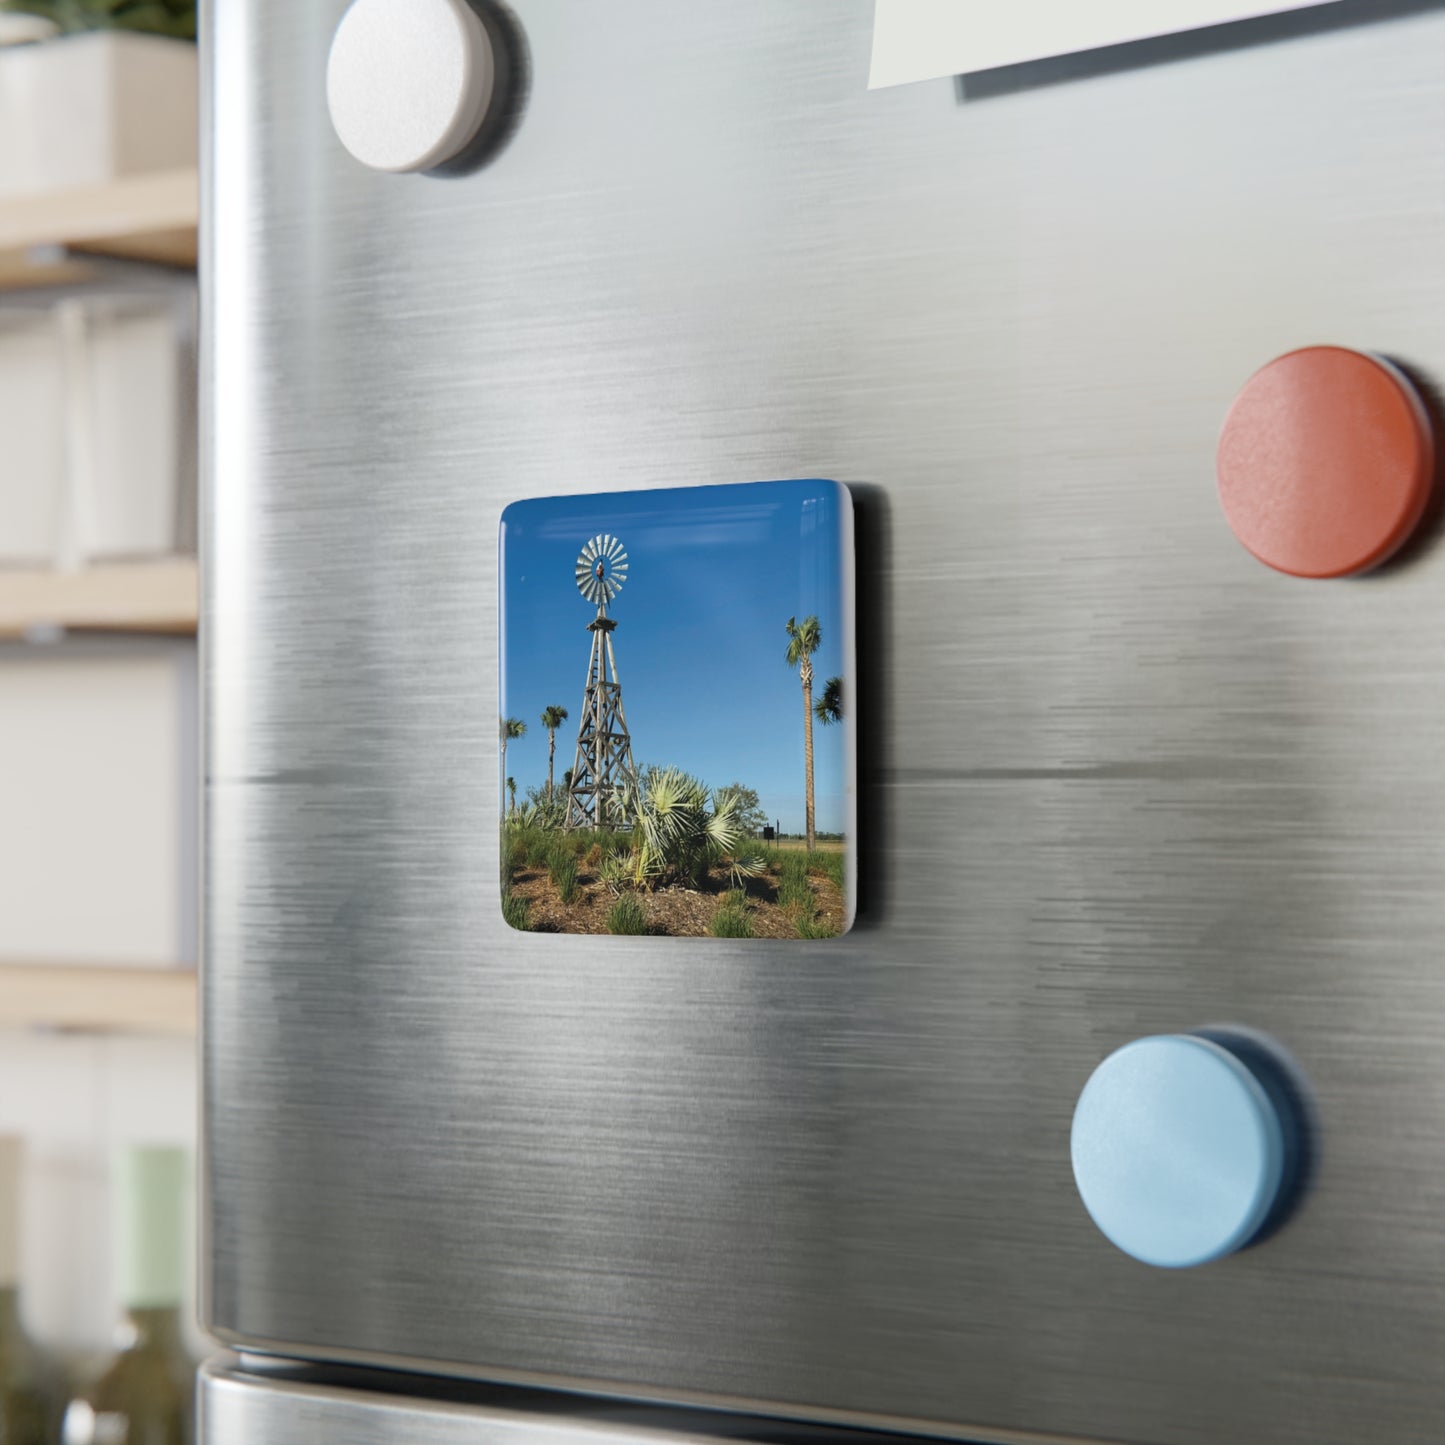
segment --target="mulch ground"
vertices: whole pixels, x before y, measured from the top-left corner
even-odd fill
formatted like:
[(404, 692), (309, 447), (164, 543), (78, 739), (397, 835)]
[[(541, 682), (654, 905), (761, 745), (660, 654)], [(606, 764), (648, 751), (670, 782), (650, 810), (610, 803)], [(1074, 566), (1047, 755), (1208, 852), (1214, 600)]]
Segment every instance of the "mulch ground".
[[(523, 867), (513, 875), (512, 893), (529, 901), (530, 931), (576, 934), (607, 934), (606, 917), (616, 897), (584, 862), (579, 873), (579, 893), (571, 904), (563, 904), (545, 869)], [(634, 893), (645, 911), (651, 933), (668, 936), (708, 936), (710, 922), (730, 885), (725, 870), (709, 876), (706, 887), (698, 889), (676, 886)], [(776, 904), (777, 878), (772, 876), (748, 881), (748, 913), (756, 938), (797, 938), (795, 918)], [(810, 875), (817, 917), (841, 934), (846, 913), (843, 892), (827, 877)]]

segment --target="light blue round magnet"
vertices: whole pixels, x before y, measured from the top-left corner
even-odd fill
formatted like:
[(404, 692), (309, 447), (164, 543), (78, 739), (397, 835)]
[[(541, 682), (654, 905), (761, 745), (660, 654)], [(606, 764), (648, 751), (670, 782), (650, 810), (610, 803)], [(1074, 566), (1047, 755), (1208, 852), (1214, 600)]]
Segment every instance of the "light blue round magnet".
[(1086, 1208), (1102, 1232), (1120, 1249), (1149, 1265), (1184, 1269), (1221, 1258), (1247, 1245), (1268, 1217), (1281, 1187), (1285, 1158), (1284, 1130), (1277, 1109), (1255, 1076), (1230, 1050), (1193, 1034), (1146, 1037), (1120, 1048), (1098, 1066), (1080, 1095), (1073, 1119), (1071, 1148), (1074, 1177)]

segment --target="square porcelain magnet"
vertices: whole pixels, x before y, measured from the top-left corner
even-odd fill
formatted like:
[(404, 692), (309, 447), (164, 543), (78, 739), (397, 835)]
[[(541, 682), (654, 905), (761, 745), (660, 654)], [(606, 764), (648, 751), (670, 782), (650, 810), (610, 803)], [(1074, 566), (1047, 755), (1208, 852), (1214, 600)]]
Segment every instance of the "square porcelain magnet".
[(846, 488), (827, 480), (799, 480), (538, 499), (511, 504), (501, 518), (501, 903), (510, 926), (531, 932), (818, 939), (845, 933), (854, 913), (853, 580), (852, 504)]

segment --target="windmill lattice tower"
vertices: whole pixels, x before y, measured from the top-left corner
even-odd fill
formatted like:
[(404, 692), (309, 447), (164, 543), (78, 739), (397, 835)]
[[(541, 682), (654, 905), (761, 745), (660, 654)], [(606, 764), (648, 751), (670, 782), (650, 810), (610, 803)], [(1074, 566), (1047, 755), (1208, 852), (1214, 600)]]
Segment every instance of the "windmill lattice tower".
[(627, 554), (618, 538), (602, 533), (583, 546), (576, 565), (576, 583), (583, 597), (597, 605), (597, 616), (586, 628), (593, 636), (564, 827), (630, 827), (630, 802), (638, 786), (611, 637), (618, 624), (606, 611), (627, 578)]

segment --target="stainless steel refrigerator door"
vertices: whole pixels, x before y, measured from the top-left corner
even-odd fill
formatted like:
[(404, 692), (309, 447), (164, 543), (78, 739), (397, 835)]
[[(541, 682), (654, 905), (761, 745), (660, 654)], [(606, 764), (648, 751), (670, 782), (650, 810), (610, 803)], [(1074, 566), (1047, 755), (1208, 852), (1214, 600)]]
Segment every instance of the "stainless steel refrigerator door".
[(463, 1391), (413, 1377), (387, 1374), (360, 1380), (356, 1371), (329, 1371), (312, 1368), (259, 1370), (262, 1361), (219, 1357), (200, 1368), (197, 1395), (200, 1445), (730, 1445), (903, 1445), (903, 1438), (718, 1413), (600, 1401), (498, 1387)]
[[(1304, 584), (1261, 568), (1229, 536), (1213, 490), (1213, 441), (1233, 391), (1270, 356), (1318, 340), (1372, 349), (1445, 377), (1445, 12), (1436, 3), (1345, 3), (1211, 35), (979, 81), (867, 92), (870, 0), (516, 2), (533, 78), (520, 128), (486, 170), (453, 180), (365, 172), (330, 132), (322, 76), (341, 0), (216, 0), (209, 17), (213, 165), (207, 221), (205, 1316), (219, 1336), (268, 1351), (763, 1408), (1000, 1440), (1064, 1436), (1177, 1445), (1436, 1441), (1445, 1408), (1445, 756), (1445, 543), (1361, 582)], [(858, 485), (864, 710), (862, 913), (850, 937), (816, 945), (528, 936), (508, 931), (497, 909), (497, 516), (529, 494), (827, 475)], [(1095, 1062), (1129, 1038), (1225, 1021), (1274, 1033), (1312, 1078), (1324, 1130), (1315, 1186), (1301, 1213), (1269, 1243), (1198, 1271), (1155, 1271), (1113, 1250), (1085, 1217), (1069, 1176), (1070, 1111)]]

